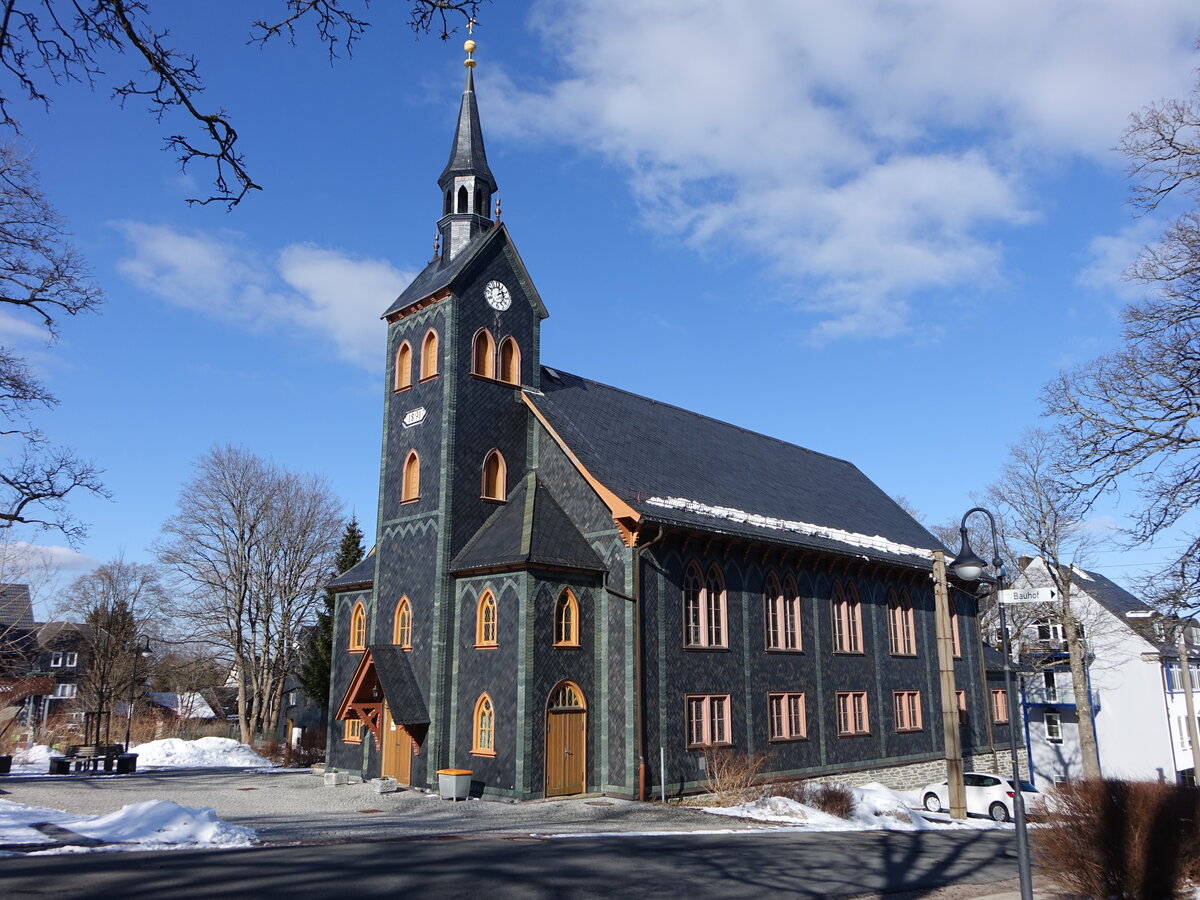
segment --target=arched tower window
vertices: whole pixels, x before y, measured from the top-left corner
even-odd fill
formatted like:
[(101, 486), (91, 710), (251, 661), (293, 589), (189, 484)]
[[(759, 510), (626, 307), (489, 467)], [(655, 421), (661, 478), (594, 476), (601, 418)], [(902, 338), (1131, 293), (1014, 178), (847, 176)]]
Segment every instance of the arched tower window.
[(448, 188), (445, 194), (443, 214), (450, 214), (452, 211), (452, 193)]
[(506, 489), (506, 465), (503, 457), (498, 450), (493, 450), (488, 454), (483, 467), (483, 476), (482, 497), (489, 499), (503, 501), (507, 500)]
[(475, 336), (473, 341), (472, 364), (472, 373), (488, 378), (495, 378), (495, 346), (493, 337), (487, 329), (482, 329)]
[(352, 651), (360, 651), (365, 650), (366, 632), (366, 616), (365, 609), (362, 604), (358, 602), (355, 606), (351, 615), (349, 641), (348, 649)]
[(403, 471), (401, 498), (401, 502), (408, 502), (419, 499), (420, 487), (420, 469), (419, 458), (415, 450), (411, 450), (405, 460)]
[(480, 695), (475, 706), (473, 718), (473, 742), (472, 753), (481, 756), (495, 756), (495, 714), (493, 705), (489, 696), (485, 693)]
[(484, 192), (480, 189), (477, 188), (474, 195), (474, 212), (478, 215), (484, 215), (486, 208), (484, 198)]
[(466, 187), (463, 186), (458, 189), (457, 213), (465, 213), (469, 212), (469, 208), (468, 193)]
[(495, 598), (491, 591), (484, 591), (479, 601), (477, 609), (476, 642), (476, 647), (498, 647), (498, 623), (497, 606)]
[(437, 332), (431, 328), (425, 336), (422, 345), (420, 369), (420, 376), (422, 380), (437, 376), (439, 369), (439, 342)]
[(400, 391), (409, 388), (412, 383), (412, 351), (408, 342), (404, 341), (397, 350), (395, 361), (394, 384), (394, 390)]
[(564, 589), (556, 604), (554, 619), (554, 645), (561, 647), (579, 647), (579, 607), (576, 597), (570, 589)]
[(514, 338), (510, 336), (501, 341), (499, 353), (499, 377), (501, 381), (516, 385), (520, 385), (521, 372), (520, 368), (521, 360), (519, 348)]
[(405, 650), (412, 650), (412, 611), (410, 602), (407, 597), (402, 597), (397, 605), (395, 613), (393, 643)]

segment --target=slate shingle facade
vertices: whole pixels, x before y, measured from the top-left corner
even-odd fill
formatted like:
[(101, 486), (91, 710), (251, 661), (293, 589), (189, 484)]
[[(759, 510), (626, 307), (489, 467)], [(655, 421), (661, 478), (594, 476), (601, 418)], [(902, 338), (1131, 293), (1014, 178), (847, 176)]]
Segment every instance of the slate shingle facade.
[[(432, 787), (439, 767), (470, 768), (478, 792), (524, 798), (588, 789), (634, 796), (642, 790), (692, 791), (703, 782), (702, 751), (687, 746), (687, 696), (729, 695), (728, 739), (735, 751), (769, 751), (774, 775), (824, 774), (928, 762), (941, 754), (930, 552), (937, 541), (850, 463), (540, 365), (540, 329), (547, 312), (506, 228), (473, 207), (460, 216), (450, 195), (438, 228), (452, 238), (385, 313), (388, 329), (377, 549), (363, 564), (339, 579), (331, 708), (366, 722), (361, 745), (344, 743), (342, 722), (331, 722), (329, 764), (371, 777), (382, 774), (386, 747), (402, 749), (412, 785)], [(683, 575), (692, 564), (718, 568), (724, 581), (727, 646), (705, 649), (685, 647)], [(491, 196), (496, 186), (484, 154), (472, 81), (469, 77), (442, 189)], [(987, 746), (988, 690), (982, 685), (974, 602), (958, 594), (963, 653), (955, 672), (970, 708), (963, 739), (968, 754)], [(771, 574), (798, 586), (803, 647), (798, 653), (767, 649), (763, 588)], [(473, 372), (472, 343), (481, 329), (516, 340), (522, 354), (519, 385)], [(834, 584), (855, 585), (862, 602), (863, 653), (835, 654), (830, 633)], [(889, 590), (906, 591), (913, 600), (918, 654), (900, 658), (889, 654), (886, 607)], [(769, 741), (769, 693), (804, 693), (807, 714), (804, 740)], [(396, 653), (406, 658), (429, 723), (387, 721), (387, 712), (413, 705), (394, 694)], [(863, 736), (839, 736), (835, 698), (838, 691), (866, 692), (871, 726)], [(555, 608), (567, 588), (578, 600), (578, 646), (555, 646)], [(893, 720), (893, 691), (921, 692), (923, 729), (899, 733)], [(495, 449), (507, 463), (506, 503), (482, 498), (482, 462)], [(413, 608), (412, 650), (392, 650), (394, 610), (403, 596)], [(496, 600), (496, 646), (479, 646), (476, 616), (485, 590)], [(439, 334), (438, 376), (416, 382), (423, 338), (431, 327)], [(413, 449), (420, 457), (420, 499), (401, 502), (402, 464)], [(414, 384), (395, 392), (396, 350), (405, 339), (413, 349)], [(480, 753), (475, 707), (485, 693), (493, 706), (492, 747)], [(350, 619), (359, 602), (368, 614), (367, 649), (349, 649)], [(568, 682), (583, 707), (549, 707)], [(495, 308), (496, 283), (504, 285), (512, 304)], [(996, 727), (995, 742), (1008, 742), (1007, 729)], [(351, 684), (365, 658), (367, 678)]]

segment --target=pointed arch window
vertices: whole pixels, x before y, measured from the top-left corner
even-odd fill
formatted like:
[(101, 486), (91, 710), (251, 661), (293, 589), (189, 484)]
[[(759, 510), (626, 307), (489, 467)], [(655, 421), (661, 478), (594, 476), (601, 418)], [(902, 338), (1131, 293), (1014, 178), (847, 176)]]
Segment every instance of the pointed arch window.
[(401, 502), (409, 502), (419, 499), (420, 489), (420, 466), (418, 454), (412, 449), (405, 460), (403, 469)]
[(764, 609), (766, 628), (766, 646), (768, 650), (800, 651), (802, 649), (799, 593), (793, 580), (789, 577), (782, 587), (776, 575), (771, 574), (768, 578), (764, 592)]
[(718, 567), (714, 564), (705, 576), (694, 561), (686, 572), (684, 580), (684, 614), (685, 646), (691, 648), (726, 648), (728, 644), (726, 621), (726, 598), (723, 578)]
[(447, 189), (445, 194), (443, 214), (449, 214), (452, 212), (452, 193), (450, 189)]
[(485, 207), (484, 204), (484, 194), (482, 190), (477, 187), (474, 193), (474, 212), (478, 215), (483, 215)]
[(487, 455), (483, 468), (482, 498), (506, 502), (507, 496), (506, 490), (507, 480), (506, 463), (501, 453), (497, 450), (493, 450)]
[(351, 617), (348, 650), (353, 651), (364, 651), (366, 646), (366, 615), (364, 606), (359, 602), (354, 608)]
[(564, 589), (556, 604), (554, 619), (554, 647), (579, 647), (579, 607), (576, 597), (570, 589)]
[(863, 654), (861, 606), (856, 588), (853, 584), (845, 585), (835, 580), (832, 592), (833, 645), (834, 652)]
[(439, 343), (438, 334), (434, 329), (430, 329), (425, 336), (422, 343), (420, 370), (420, 379), (424, 380), (435, 377), (439, 371)]
[(393, 643), (404, 650), (412, 650), (412, 610), (410, 600), (406, 597), (402, 597), (397, 605), (394, 618), (394, 628)]
[(495, 378), (495, 343), (493, 337), (487, 329), (482, 329), (474, 337), (472, 351), (472, 373), (486, 378)]
[(495, 757), (495, 713), (493, 704), (489, 696), (485, 693), (480, 695), (475, 706), (473, 718), (473, 732), (472, 755)]
[(461, 186), (458, 191), (457, 198), (457, 213), (469, 213), (469, 205), (468, 192), (465, 186)]
[(498, 612), (495, 598), (490, 590), (485, 590), (479, 601), (477, 608), (476, 637), (475, 647), (480, 648), (493, 648), (498, 646)]
[(499, 379), (503, 382), (519, 386), (521, 377), (521, 359), (519, 347), (515, 339), (509, 335), (501, 343), (499, 353)]
[(889, 652), (893, 655), (916, 656), (916, 642), (913, 603), (907, 591), (898, 593), (893, 589), (888, 592), (888, 610)]
[(412, 381), (412, 351), (408, 341), (404, 341), (397, 350), (395, 361), (394, 384), (394, 390), (400, 391), (411, 387)]

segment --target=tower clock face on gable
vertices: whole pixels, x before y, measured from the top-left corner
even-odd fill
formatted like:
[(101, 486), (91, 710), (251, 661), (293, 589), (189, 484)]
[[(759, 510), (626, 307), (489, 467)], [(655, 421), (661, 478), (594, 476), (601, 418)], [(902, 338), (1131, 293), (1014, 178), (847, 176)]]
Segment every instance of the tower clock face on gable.
[(511, 296), (508, 288), (501, 281), (493, 280), (488, 283), (484, 289), (485, 299), (490, 306), (497, 311), (503, 311), (508, 309), (511, 304)]

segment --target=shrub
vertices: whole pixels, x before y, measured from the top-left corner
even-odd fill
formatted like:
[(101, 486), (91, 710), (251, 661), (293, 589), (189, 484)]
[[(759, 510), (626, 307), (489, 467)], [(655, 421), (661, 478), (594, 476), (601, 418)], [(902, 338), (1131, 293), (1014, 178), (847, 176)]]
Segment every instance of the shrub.
[(1200, 879), (1200, 789), (1156, 783), (1107, 780), (1089, 780), (1060, 785), (1047, 802), (1044, 816), (1047, 826), (1030, 832), (1036, 859), (1047, 874), (1065, 888), (1081, 896), (1127, 900), (1169, 900), (1186, 897), (1185, 884)]
[(305, 729), (297, 745), (292, 749), (291, 758), (291, 765), (299, 767), (309, 766), (325, 762), (326, 738), (327, 734), (324, 728)]
[(703, 753), (707, 775), (707, 789), (718, 806), (733, 806), (750, 799), (751, 789), (766, 766), (768, 754), (762, 751), (752, 754), (724, 747), (708, 747)]
[(839, 818), (848, 819), (853, 814), (855, 807), (855, 798), (852, 790), (844, 785), (802, 781), (795, 781), (771, 786), (763, 791), (764, 796), (781, 796), (812, 807)]

